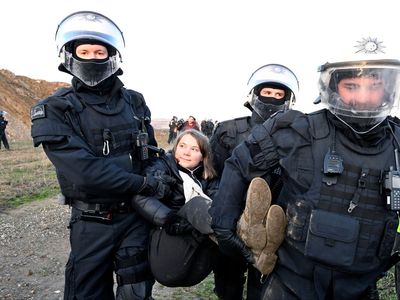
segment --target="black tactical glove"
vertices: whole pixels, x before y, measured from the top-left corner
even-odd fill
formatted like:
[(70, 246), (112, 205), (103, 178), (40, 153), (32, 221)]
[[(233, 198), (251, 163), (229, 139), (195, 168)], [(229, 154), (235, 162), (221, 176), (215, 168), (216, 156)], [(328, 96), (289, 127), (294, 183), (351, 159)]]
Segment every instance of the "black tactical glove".
[(168, 217), (165, 224), (163, 226), (166, 232), (170, 235), (179, 235), (194, 231), (194, 227), (184, 218), (176, 214), (177, 213), (173, 213), (168, 216)]
[(218, 228), (214, 228), (214, 232), (216, 236), (218, 242), (218, 246), (221, 252), (226, 255), (234, 258), (238, 258), (240, 257), (245, 259), (251, 265), (255, 263), (255, 260), (250, 249), (248, 249), (244, 242), (238, 237), (235, 233), (228, 229)]
[(159, 199), (166, 197), (170, 194), (172, 186), (176, 183), (175, 179), (167, 175), (163, 174), (157, 174), (156, 176), (148, 175), (144, 178), (144, 182), (141, 188), (137, 193), (146, 196), (153, 196)]

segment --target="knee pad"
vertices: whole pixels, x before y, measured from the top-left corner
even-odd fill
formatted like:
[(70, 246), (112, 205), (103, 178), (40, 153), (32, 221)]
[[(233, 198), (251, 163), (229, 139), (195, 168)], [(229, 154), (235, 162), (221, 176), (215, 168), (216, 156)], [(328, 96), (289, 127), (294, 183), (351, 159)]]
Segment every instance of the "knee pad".
[(142, 299), (145, 300), (149, 300), (153, 299), (152, 296), (152, 289), (154, 282), (153, 280), (146, 280), (148, 281), (143, 281), (138, 283), (128, 284), (123, 285), (117, 287), (116, 295), (116, 299), (119, 300)]
[(153, 280), (153, 277), (151, 273), (150, 267), (147, 256), (147, 252), (148, 251), (144, 250), (133, 255), (126, 257), (117, 257), (115, 263), (115, 270), (117, 282), (119, 286), (134, 284), (139, 283), (143, 281)]

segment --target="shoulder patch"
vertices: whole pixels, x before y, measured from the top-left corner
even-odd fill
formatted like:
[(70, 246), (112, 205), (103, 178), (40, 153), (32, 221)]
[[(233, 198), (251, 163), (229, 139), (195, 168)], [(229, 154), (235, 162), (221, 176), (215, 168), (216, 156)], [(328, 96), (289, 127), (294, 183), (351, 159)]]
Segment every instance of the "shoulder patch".
[(37, 119), (46, 118), (46, 112), (45, 105), (43, 104), (39, 104), (33, 107), (32, 106), (31, 113), (31, 119), (32, 121)]

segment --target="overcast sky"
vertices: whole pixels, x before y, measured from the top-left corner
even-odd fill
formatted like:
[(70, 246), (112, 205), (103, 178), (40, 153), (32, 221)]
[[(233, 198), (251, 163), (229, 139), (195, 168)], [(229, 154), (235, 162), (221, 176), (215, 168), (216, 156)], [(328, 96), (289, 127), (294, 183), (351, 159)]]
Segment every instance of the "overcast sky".
[[(69, 14), (81, 10), (93, 10), (108, 16), (120, 27), (125, 36), (126, 46), (123, 66), (124, 74), (121, 78), (127, 87), (143, 93), (154, 118), (169, 118), (173, 115), (184, 118), (193, 115), (198, 119), (211, 118), (218, 121), (250, 114), (243, 105), (247, 94), (246, 83), (253, 71), (264, 64), (273, 63), (284, 64), (295, 72), (300, 82), (300, 93), (295, 108), (304, 111), (310, 111), (319, 108), (310, 104), (318, 95), (317, 82), (318, 78), (317, 67), (329, 60), (334, 60), (341, 55), (341, 45), (370, 36), (384, 40), (395, 40), (397, 50), (400, 42), (399, 29), (399, 12), (395, 1), (347, 0), (311, 1), (287, 0), (140, 0), (95, 0), (55, 0), (49, 1), (13, 0), (3, 4), (0, 13), (1, 44), (0, 49), (0, 69), (7, 69), (16, 74), (44, 80), (70, 82), (71, 76), (57, 71), (58, 61), (54, 39), (56, 29), (61, 20)], [(400, 58), (400, 49), (397, 53)]]

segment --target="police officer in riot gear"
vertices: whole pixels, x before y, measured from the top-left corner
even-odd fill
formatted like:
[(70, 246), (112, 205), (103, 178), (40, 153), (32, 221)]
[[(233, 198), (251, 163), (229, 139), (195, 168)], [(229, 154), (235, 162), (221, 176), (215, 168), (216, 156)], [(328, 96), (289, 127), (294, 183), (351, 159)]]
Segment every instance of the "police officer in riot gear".
[(115, 299), (113, 273), (115, 272), (118, 285), (116, 299), (152, 299), (151, 292), (154, 281), (147, 260), (147, 247), (149, 232), (149, 224), (129, 206), (132, 197), (138, 193), (160, 197), (169, 192), (168, 178), (156, 178), (143, 174), (144, 167), (155, 155), (148, 149), (157, 146), (150, 120), (150, 112), (141, 93), (125, 88), (118, 76), (122, 74), (120, 67), (125, 42), (121, 31), (112, 20), (96, 12), (79, 11), (64, 18), (56, 30), (56, 45), (61, 62), (59, 69), (72, 75), (72, 87), (59, 90), (33, 107), (31, 113), (33, 142), (36, 147), (41, 144), (45, 152), (55, 167), (62, 194), (72, 209), (70, 224), (71, 253), (66, 267), (64, 299)]
[[(328, 108), (307, 114), (292, 110), (277, 114), (253, 130), (246, 141), (238, 146), (226, 163), (219, 190), (213, 202), (211, 210), (216, 235), (219, 240), (218, 228), (232, 228), (240, 214), (244, 195), (249, 181), (256, 176), (268, 174), (279, 164), (282, 170), (283, 186), (277, 202), (285, 209), (288, 222), (285, 239), (278, 252), (278, 261), (273, 272), (269, 276), (263, 288), (263, 299), (364, 299), (367, 288), (388, 268), (398, 223), (397, 212), (398, 208), (399, 175), (398, 150), (400, 146), (400, 127), (389, 119), (390, 112), (398, 108), (400, 93), (400, 61), (395, 56), (389, 56), (390, 41), (367, 36), (348, 45), (350, 55), (341, 60), (328, 62), (319, 68), (320, 74), (319, 85), (321, 100)], [(225, 243), (226, 251), (235, 251), (236, 245)]]
[[(230, 157), (234, 148), (247, 138), (252, 128), (256, 125), (262, 123), (279, 110), (287, 110), (292, 108), (299, 90), (299, 85), (297, 77), (290, 69), (283, 65), (279, 64), (267, 64), (254, 71), (250, 77), (247, 84), (248, 94), (248, 100), (244, 105), (252, 111), (251, 116), (243, 117), (225, 121), (218, 123), (212, 136), (210, 141), (214, 160), (214, 166), (220, 176), (223, 172), (225, 160)], [(220, 299), (242, 299), (244, 282), (246, 282), (245, 273), (248, 269), (247, 290), (247, 299), (258, 299), (261, 293), (260, 274), (254, 267), (246, 265), (245, 261), (234, 259), (220, 253), (214, 273), (215, 281), (215, 292)], [(281, 187), (275, 179), (276, 184), (272, 190), (274, 196)], [(276, 174), (276, 179), (280, 174)]]
[[(278, 64), (267, 64), (255, 70), (248, 80), (247, 87), (249, 92), (247, 96), (248, 100), (243, 104), (252, 112), (250, 116), (242, 117), (229, 120), (218, 123), (211, 138), (211, 144), (214, 157), (215, 167), (220, 175), (222, 172), (225, 160), (231, 155), (233, 149), (241, 142), (245, 140), (254, 125), (260, 124), (266, 120), (277, 111), (290, 109), (294, 105), (299, 89), (299, 84), (296, 76), (288, 67)], [(259, 95), (264, 88), (265, 95)]]

